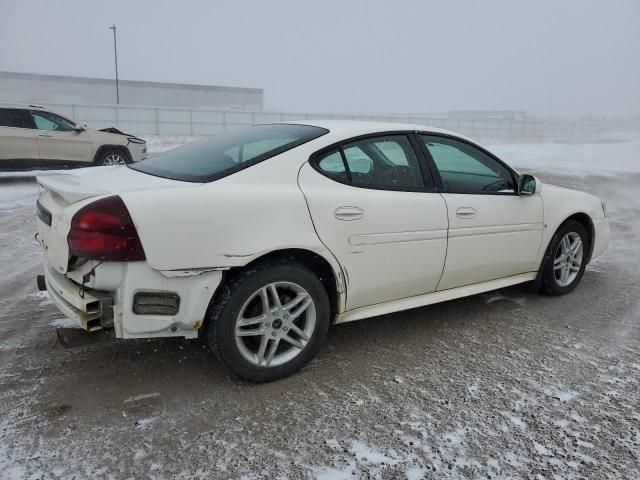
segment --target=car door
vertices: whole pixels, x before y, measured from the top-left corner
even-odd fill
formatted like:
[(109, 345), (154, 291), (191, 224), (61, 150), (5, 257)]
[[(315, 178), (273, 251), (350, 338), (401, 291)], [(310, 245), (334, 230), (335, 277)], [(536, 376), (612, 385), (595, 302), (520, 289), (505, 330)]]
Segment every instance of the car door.
[(31, 113), (36, 130), (36, 138), (41, 160), (66, 161), (93, 161), (93, 145), (90, 135), (86, 130), (80, 131), (76, 131), (74, 123), (58, 115), (44, 111), (31, 111)]
[(509, 168), (489, 153), (468, 142), (446, 136), (422, 134), (418, 137), (434, 173), (437, 186), (441, 191), (447, 206), (449, 224), (447, 257), (442, 277), (437, 289), (444, 290), (519, 274), (534, 270), (542, 238), (543, 228), (543, 207), (540, 195), (521, 196), (517, 194), (517, 177)]
[(27, 162), (31, 163), (38, 159), (38, 150), (34, 131), (31, 127), (31, 121), (28, 110), (0, 108), (0, 166), (18, 162), (16, 166)]
[(409, 136), (402, 134), (388, 134), (357, 139), (325, 150), (315, 155), (300, 171), (299, 184), (306, 198), (313, 222), (320, 239), (339, 261), (345, 274), (347, 285), (346, 310), (428, 293), (434, 291), (442, 273), (446, 251), (447, 219), (445, 201), (434, 189), (425, 164), (421, 166)]

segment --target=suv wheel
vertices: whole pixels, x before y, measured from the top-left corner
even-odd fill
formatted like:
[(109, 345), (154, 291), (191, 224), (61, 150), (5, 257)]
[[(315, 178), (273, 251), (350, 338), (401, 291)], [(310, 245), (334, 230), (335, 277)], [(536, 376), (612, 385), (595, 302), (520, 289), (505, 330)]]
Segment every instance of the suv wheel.
[(330, 310), (327, 292), (318, 277), (310, 270), (296, 263), (285, 261), (272, 261), (243, 271), (223, 286), (212, 306), (207, 324), (207, 341), (213, 352), (231, 372), (248, 381), (265, 382), (285, 377), (299, 370), (314, 357), (325, 339), (330, 321)]
[(101, 153), (96, 162), (97, 165), (102, 166), (123, 165), (127, 163), (127, 159), (123, 152), (119, 150), (113, 149), (107, 149)]

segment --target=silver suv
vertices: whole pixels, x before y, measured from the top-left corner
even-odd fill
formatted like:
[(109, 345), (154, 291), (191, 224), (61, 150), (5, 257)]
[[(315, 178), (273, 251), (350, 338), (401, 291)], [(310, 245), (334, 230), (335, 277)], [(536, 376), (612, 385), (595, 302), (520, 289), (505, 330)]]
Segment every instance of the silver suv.
[(147, 154), (146, 142), (138, 137), (126, 134), (114, 128), (95, 130), (70, 120), (61, 115), (35, 105), (0, 104), (0, 169), (8, 168), (55, 167), (97, 165), (113, 165), (134, 162), (144, 159)]

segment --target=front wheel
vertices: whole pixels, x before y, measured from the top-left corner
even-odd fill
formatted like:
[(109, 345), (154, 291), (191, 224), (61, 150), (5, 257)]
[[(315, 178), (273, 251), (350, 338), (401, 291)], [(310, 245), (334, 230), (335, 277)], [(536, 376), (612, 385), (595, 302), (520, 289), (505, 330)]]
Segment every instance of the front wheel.
[(96, 165), (101, 166), (124, 165), (129, 162), (127, 162), (127, 158), (123, 152), (119, 150), (114, 149), (104, 150), (96, 160)]
[(563, 295), (574, 290), (582, 278), (586, 266), (590, 243), (589, 235), (582, 224), (571, 219), (565, 223), (558, 229), (551, 242), (544, 267), (542, 282), (542, 287), (544, 292), (551, 295)]
[(225, 284), (212, 305), (207, 326), (207, 340), (212, 351), (231, 372), (244, 379), (255, 382), (265, 382), (285, 377), (299, 370), (315, 356), (326, 336), (330, 321), (330, 308), (326, 290), (316, 275), (305, 267), (292, 262), (268, 262), (241, 272)]

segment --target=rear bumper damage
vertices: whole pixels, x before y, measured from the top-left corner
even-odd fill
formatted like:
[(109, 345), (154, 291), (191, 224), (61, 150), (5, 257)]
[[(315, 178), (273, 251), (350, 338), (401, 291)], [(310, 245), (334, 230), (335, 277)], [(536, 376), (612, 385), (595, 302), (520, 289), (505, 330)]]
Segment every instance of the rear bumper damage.
[(44, 277), (46, 288), (52, 300), (64, 315), (76, 322), (80, 327), (87, 331), (94, 331), (113, 327), (114, 322), (113, 303), (113, 298), (108, 292), (88, 291), (45, 265)]
[[(222, 270), (209, 270), (160, 272), (150, 268), (146, 262), (132, 262), (119, 264), (109, 263), (98, 265), (89, 263), (82, 269), (64, 275), (45, 264), (44, 283), (51, 299), (63, 314), (74, 321), (81, 328), (89, 332), (113, 328), (116, 338), (134, 338), (175, 337), (196, 338), (203, 324), (208, 306), (222, 278)], [(82, 277), (89, 279), (82, 285)]]

